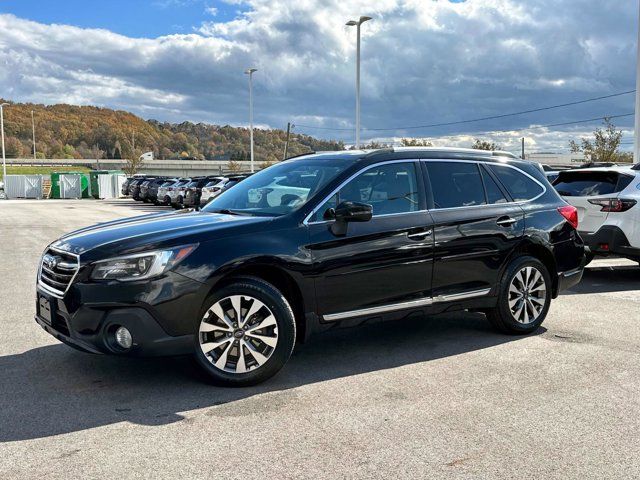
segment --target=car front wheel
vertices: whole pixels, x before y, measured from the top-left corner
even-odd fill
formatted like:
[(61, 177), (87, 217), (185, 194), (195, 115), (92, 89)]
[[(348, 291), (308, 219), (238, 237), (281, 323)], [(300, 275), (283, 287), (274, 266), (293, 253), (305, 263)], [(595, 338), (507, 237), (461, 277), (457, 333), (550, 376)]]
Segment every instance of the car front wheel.
[(262, 280), (251, 277), (237, 279), (210, 296), (205, 303), (195, 337), (195, 359), (214, 384), (222, 386), (248, 386), (263, 382), (278, 372), (288, 360), (295, 344), (296, 332), (294, 315), (285, 297), (272, 285)]
[(505, 333), (514, 334), (527, 334), (536, 330), (543, 322), (549, 310), (551, 298), (551, 282), (549, 273), (544, 264), (534, 257), (524, 256), (515, 259), (511, 262), (503, 274), (499, 286), (498, 302), (496, 307), (486, 312), (487, 317), (494, 327)]

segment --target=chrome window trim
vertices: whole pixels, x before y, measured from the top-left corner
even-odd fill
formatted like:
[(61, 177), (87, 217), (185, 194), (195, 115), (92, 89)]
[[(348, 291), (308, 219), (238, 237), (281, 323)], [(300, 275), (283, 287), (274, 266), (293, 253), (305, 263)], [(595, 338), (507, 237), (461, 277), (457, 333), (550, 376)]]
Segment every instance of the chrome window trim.
[[(473, 160), (438, 158), (439, 159), (402, 159), (385, 161), (373, 164), (362, 169), (352, 175), (345, 180), (320, 202), (304, 219), (302, 224), (307, 225), (329, 223), (334, 220), (326, 220), (311, 222), (309, 220), (326, 202), (348, 183), (360, 174), (365, 172), (372, 168), (388, 164), (400, 163), (431, 162), (453, 162), (483, 164), (489, 166), (494, 165), (500, 167), (504, 167), (513, 169), (532, 180), (542, 188), (542, 192), (534, 198), (522, 201), (513, 201), (497, 204), (487, 204), (468, 206), (454, 207), (436, 208), (411, 212), (403, 212), (392, 214), (375, 215), (374, 218), (395, 215), (403, 215), (419, 213), (423, 213), (431, 211), (445, 211), (452, 210), (513, 205), (522, 205), (536, 200), (546, 194), (547, 190), (546, 186), (529, 174), (515, 166), (504, 163), (488, 161), (483, 159)], [(416, 173), (420, 175), (421, 171)]]
[[(389, 164), (404, 163), (408, 163), (415, 164), (419, 159), (401, 159), (385, 161), (376, 163), (363, 168), (352, 175), (345, 180), (320, 202), (318, 204), (304, 219), (302, 223), (304, 225), (319, 224), (331, 222), (334, 220), (325, 221), (327, 220), (312, 222), (308, 221), (327, 201), (352, 180), (359, 175), (373, 168)], [(417, 211), (392, 213), (393, 214), (374, 215), (373, 218), (377, 218), (385, 216), (396, 215), (414, 214), (421, 212), (425, 212), (428, 210), (421, 210)], [(418, 182), (421, 173), (416, 167), (416, 179)]]
[(547, 193), (547, 188), (542, 183), (526, 172), (520, 169), (515, 166), (503, 163), (494, 162), (490, 162), (483, 160), (468, 160), (446, 159), (420, 159), (420, 162), (430, 163), (428, 162), (469, 163), (484, 164), (488, 166), (494, 166), (510, 168), (527, 177), (542, 188), (542, 192), (537, 196), (527, 200), (519, 201), (510, 201), (505, 203), (473, 205), (472, 206), (450, 207), (438, 208), (434, 207), (431, 211), (443, 211), (463, 209), (486, 207), (491, 207), (511, 205), (522, 205), (536, 200)]
[[(38, 269), (37, 286), (46, 293), (50, 295), (60, 299), (64, 298), (64, 297), (76, 278), (80, 270), (81, 265), (80, 260), (80, 255), (69, 252), (50, 246), (48, 246), (43, 253), (41, 257), (40, 264)], [(41, 282), (42, 263), (45, 253), (49, 250), (56, 252), (75, 257), (77, 262), (77, 267), (64, 292), (55, 289)]]
[(383, 313), (425, 306), (429, 306), (435, 303), (441, 303), (462, 300), (484, 296), (490, 293), (491, 288), (462, 292), (455, 294), (444, 295), (397, 303), (342, 312), (331, 314), (323, 315), (323, 321), (332, 322), (350, 318), (355, 318), (363, 316), (368, 316)]

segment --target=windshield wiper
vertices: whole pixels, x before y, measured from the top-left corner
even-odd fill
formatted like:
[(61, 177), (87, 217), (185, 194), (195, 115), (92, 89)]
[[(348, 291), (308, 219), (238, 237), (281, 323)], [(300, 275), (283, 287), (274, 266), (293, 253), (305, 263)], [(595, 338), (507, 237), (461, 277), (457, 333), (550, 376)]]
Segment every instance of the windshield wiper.
[(216, 209), (214, 210), (209, 210), (206, 212), (211, 213), (217, 213), (231, 215), (252, 216), (254, 215), (250, 212), (242, 211), (227, 209)]

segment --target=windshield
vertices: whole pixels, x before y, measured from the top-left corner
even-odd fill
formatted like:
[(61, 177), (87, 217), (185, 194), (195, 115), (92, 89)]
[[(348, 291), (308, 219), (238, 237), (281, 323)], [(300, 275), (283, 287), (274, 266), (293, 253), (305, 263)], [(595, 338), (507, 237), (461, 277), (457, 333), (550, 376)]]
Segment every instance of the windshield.
[(353, 163), (355, 159), (331, 159), (316, 157), (311, 157), (304, 160), (297, 160), (280, 163), (263, 170), (239, 182), (234, 187), (224, 191), (202, 210), (209, 212), (223, 211), (233, 213), (269, 216), (280, 216), (293, 212), (305, 204), (312, 196)]

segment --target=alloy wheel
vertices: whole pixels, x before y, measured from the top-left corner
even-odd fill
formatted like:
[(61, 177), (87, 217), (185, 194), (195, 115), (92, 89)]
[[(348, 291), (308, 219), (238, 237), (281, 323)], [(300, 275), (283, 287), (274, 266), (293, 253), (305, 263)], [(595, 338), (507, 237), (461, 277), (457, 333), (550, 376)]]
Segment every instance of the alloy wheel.
[(516, 321), (522, 324), (530, 324), (536, 321), (544, 309), (547, 298), (547, 291), (546, 284), (543, 274), (535, 267), (531, 266), (527, 266), (518, 271), (512, 279), (509, 287), (508, 300), (509, 307), (511, 314)]
[(248, 372), (259, 368), (265, 364), (274, 352), (278, 342), (278, 331), (276, 319), (271, 309), (258, 299), (245, 295), (234, 295), (223, 298), (214, 303), (205, 314), (200, 324), (199, 331), (199, 338), (200, 348), (209, 362), (218, 369), (228, 373), (239, 374)]

